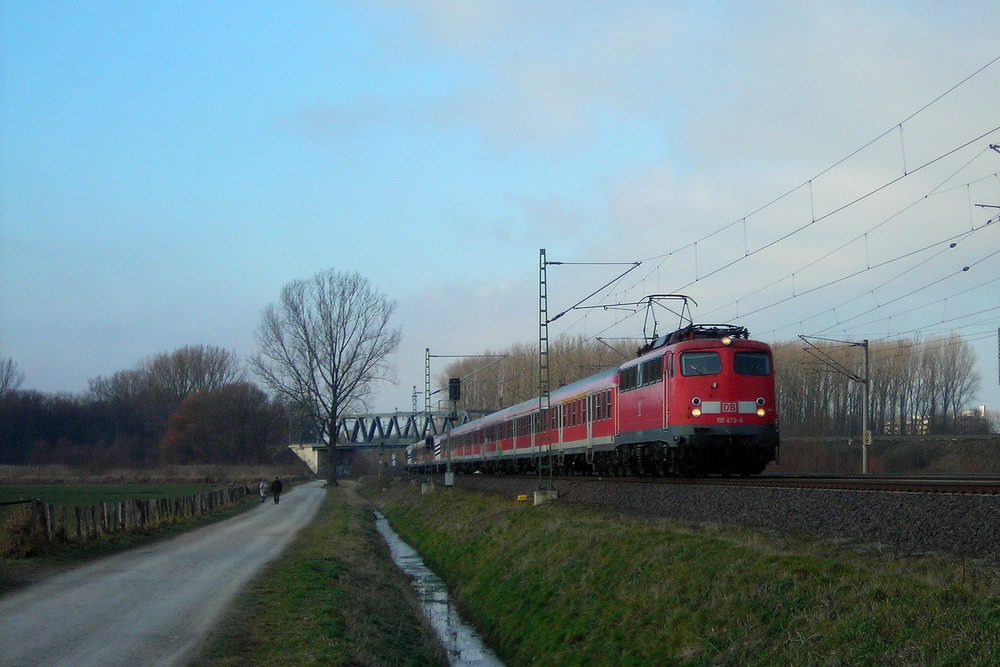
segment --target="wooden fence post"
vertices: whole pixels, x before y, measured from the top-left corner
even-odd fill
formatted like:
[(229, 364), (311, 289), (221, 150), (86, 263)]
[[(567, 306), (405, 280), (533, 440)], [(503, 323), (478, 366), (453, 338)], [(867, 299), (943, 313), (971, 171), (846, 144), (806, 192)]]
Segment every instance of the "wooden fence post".
[(51, 542), (54, 538), (54, 527), (53, 523), (54, 515), (54, 507), (50, 504), (42, 503), (43, 511), (43, 519), (45, 523), (46, 539)]
[(166, 521), (206, 514), (226, 505), (238, 502), (246, 497), (249, 492), (245, 484), (198, 494), (145, 500), (135, 499), (117, 502), (110, 506), (106, 501), (92, 505), (69, 507), (65, 505), (57, 506), (37, 500), (31, 500), (31, 534), (43, 531), (47, 541), (83, 541), (105, 535), (154, 526)]

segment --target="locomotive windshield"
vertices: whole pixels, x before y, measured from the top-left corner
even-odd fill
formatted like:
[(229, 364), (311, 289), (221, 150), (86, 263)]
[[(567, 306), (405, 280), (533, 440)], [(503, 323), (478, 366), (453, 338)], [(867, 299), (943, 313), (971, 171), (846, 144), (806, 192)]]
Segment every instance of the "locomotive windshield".
[(771, 371), (770, 364), (770, 358), (768, 354), (761, 352), (736, 352), (734, 362), (734, 369), (736, 373), (741, 375), (764, 376), (769, 376)]
[(715, 352), (689, 352), (681, 355), (681, 371), (683, 376), (695, 376), (712, 375), (720, 373), (722, 369), (721, 359), (719, 353)]

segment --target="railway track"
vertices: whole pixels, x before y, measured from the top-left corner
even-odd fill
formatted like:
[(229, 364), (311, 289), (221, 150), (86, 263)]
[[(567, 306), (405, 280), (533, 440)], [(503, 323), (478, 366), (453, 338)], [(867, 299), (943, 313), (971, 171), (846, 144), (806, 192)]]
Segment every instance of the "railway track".
[[(779, 534), (807, 534), (851, 540), (895, 555), (952, 554), (961, 557), (987, 557), (1000, 563), (1000, 475), (828, 475), (772, 474), (746, 478), (735, 477), (669, 478), (639, 477), (554, 477), (551, 482), (559, 494), (560, 502), (611, 509), (627, 515), (663, 518), (692, 525), (713, 524), (767, 529)], [(455, 475), (455, 485), (479, 492), (502, 494), (512, 499), (550, 481), (532, 474), (518, 478), (488, 475)]]
[[(681, 478), (565, 476), (550, 480), (563, 502), (613, 509), (622, 513), (650, 517), (660, 517), (695, 525), (706, 523), (768, 529), (780, 534), (809, 534), (848, 539), (897, 554), (930, 554), (943, 553), (1000, 559), (1000, 475), (835, 475), (769, 474), (747, 478), (731, 477)], [(511, 498), (551, 482), (536, 475), (517, 478), (487, 475), (456, 475), (455, 485), (482, 492), (503, 494)]]
[(1000, 475), (908, 475), (904, 474), (834, 475), (806, 474), (766, 474), (747, 478), (718, 476), (695, 478), (612, 477), (560, 477), (556, 480), (619, 482), (625, 483), (714, 486), (848, 490), (908, 493), (942, 493), (991, 495), (1000, 494)]

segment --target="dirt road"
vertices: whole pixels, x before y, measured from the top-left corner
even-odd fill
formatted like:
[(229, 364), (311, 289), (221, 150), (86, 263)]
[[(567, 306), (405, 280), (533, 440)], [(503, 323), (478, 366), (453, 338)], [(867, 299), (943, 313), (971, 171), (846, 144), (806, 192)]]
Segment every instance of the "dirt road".
[(269, 561), (277, 557), (297, 533), (314, 515), (325, 492), (323, 480), (300, 486), (281, 496), (280, 505), (269, 500), (241, 516), (165, 541), (96, 561), (0, 599), (0, 665), (99, 665), (103, 667), (147, 665), (182, 665), (193, 657), (196, 648), (242, 587)]

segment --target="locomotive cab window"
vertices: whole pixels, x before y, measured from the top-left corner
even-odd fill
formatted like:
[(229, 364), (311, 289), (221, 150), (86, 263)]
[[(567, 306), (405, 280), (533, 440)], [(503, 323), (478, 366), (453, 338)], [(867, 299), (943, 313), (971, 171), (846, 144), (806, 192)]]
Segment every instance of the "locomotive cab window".
[(722, 368), (720, 355), (716, 352), (689, 352), (681, 355), (681, 371), (683, 376), (695, 376), (712, 375), (720, 373)]
[(736, 373), (742, 375), (763, 376), (767, 376), (771, 374), (771, 367), (769, 355), (763, 352), (736, 352), (734, 360), (734, 369)]

